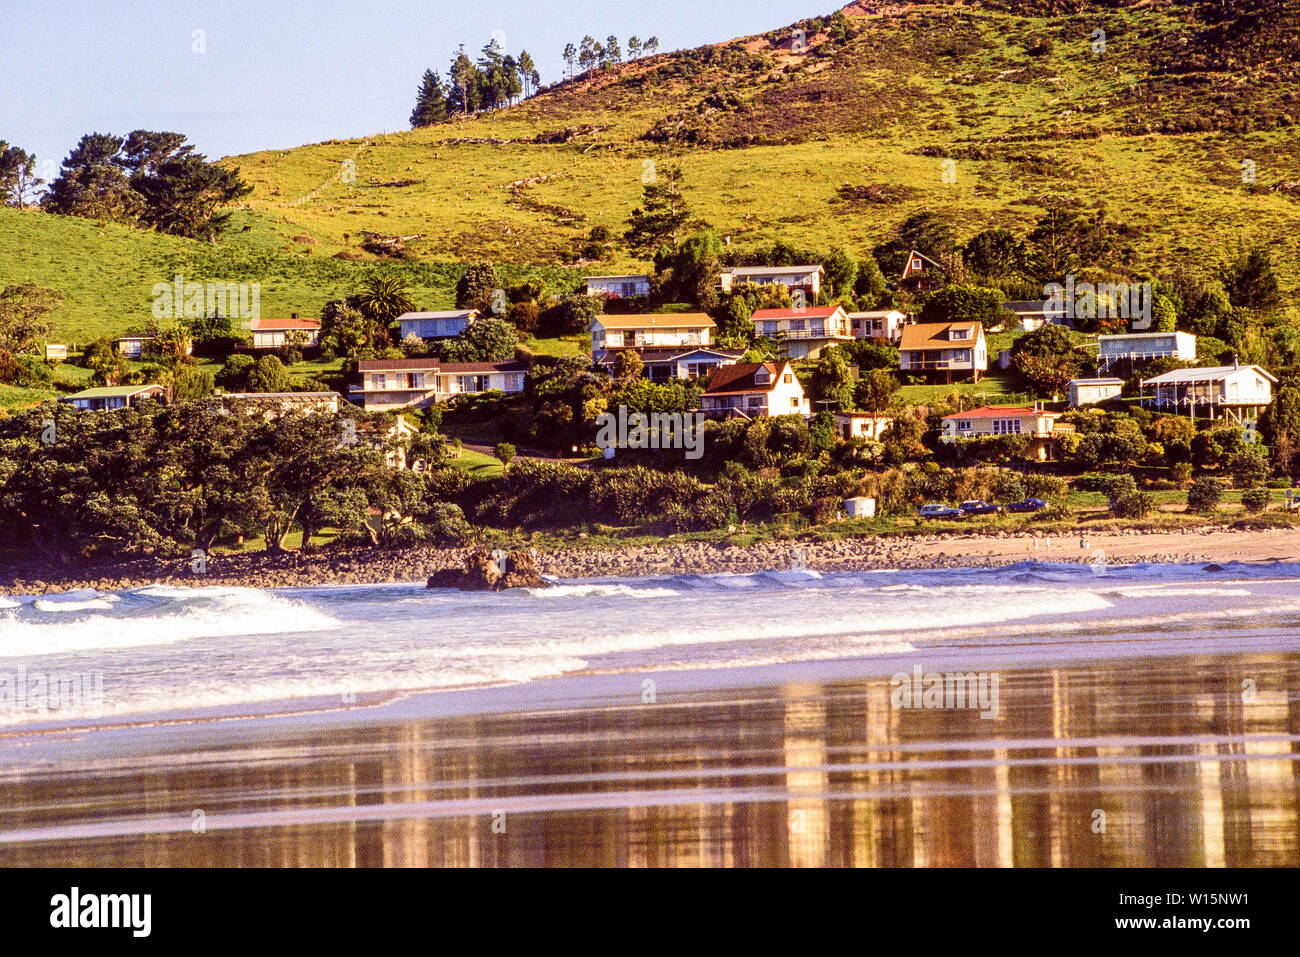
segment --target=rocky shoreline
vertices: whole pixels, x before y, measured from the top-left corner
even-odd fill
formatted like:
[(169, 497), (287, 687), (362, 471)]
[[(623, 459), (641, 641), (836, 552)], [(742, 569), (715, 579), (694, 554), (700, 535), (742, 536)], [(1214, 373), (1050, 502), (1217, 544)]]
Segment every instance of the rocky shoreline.
[[(770, 541), (745, 546), (692, 542), (618, 548), (573, 548), (535, 553), (536, 571), (544, 576), (567, 579), (668, 576), (682, 574), (738, 573), (806, 567), (815, 570), (850, 570), (990, 567), (1031, 560), (1059, 562), (1200, 562), (1300, 559), (1300, 535), (1278, 531), (1250, 532), (1207, 526), (1164, 532), (1118, 531), (1080, 537), (998, 533), (983, 535), (874, 536), (822, 542)], [(263, 588), (418, 582), (463, 568), (479, 549), (422, 547), (402, 550), (371, 548), (208, 557), (206, 571), (196, 574), (187, 558), (130, 561), (99, 565), (70, 566), (0, 563), (0, 595), (47, 594), (79, 589), (114, 591), (151, 584), (242, 586)]]

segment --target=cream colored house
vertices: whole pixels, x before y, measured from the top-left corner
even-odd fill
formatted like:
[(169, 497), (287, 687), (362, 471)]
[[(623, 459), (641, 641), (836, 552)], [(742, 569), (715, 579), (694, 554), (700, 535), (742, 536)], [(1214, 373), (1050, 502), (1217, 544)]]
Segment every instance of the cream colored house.
[(84, 411), (111, 411), (135, 406), (146, 400), (166, 401), (167, 389), (163, 386), (155, 384), (137, 386), (97, 387), (84, 390), (74, 394), (59, 397), (58, 401)]
[(904, 326), (900, 343), (900, 369), (904, 373), (922, 376), (930, 380), (949, 382), (970, 378), (977, 382), (988, 367), (987, 347), (983, 328), (980, 322), (917, 323)]
[(841, 306), (755, 310), (751, 317), (757, 335), (778, 338), (789, 357), (794, 359), (815, 358), (829, 345), (851, 341), (853, 337), (848, 316)]
[(715, 323), (704, 313), (677, 313), (669, 314), (604, 315), (596, 316), (591, 323), (593, 362), (600, 363), (608, 351), (632, 348), (673, 348), (710, 346)]
[(760, 363), (740, 363), (720, 367), (713, 375), (706, 390), (701, 397), (702, 409), (706, 414), (723, 415), (738, 415), (748, 418), (794, 414), (807, 416), (811, 414), (810, 401), (787, 361)]
[(1270, 373), (1255, 365), (1179, 369), (1145, 380), (1141, 384), (1141, 402), (1145, 407), (1159, 411), (1209, 418), (1225, 417), (1239, 422), (1254, 419), (1272, 400), (1272, 387), (1279, 380)]
[(876, 310), (872, 311), (848, 313), (851, 334), (857, 339), (870, 338), (886, 340), (896, 344), (901, 338), (903, 326), (907, 316), (899, 310)]
[(890, 416), (858, 411), (838, 411), (834, 413), (838, 434), (845, 439), (860, 438), (875, 441), (881, 441), (886, 430), (892, 425), (894, 418)]
[(67, 344), (46, 344), (44, 353), (47, 361), (64, 361), (67, 359), (68, 349)]
[(412, 407), (427, 407), (463, 394), (476, 394), (495, 390), (507, 393), (523, 392), (527, 366), (518, 362), (446, 363), (434, 358), (363, 360), (357, 364), (361, 382), (350, 391), (349, 399), (369, 410), (388, 410)]
[(814, 303), (820, 292), (820, 285), (824, 270), (820, 263), (815, 265), (727, 267), (723, 269), (720, 278), (721, 289), (725, 292), (732, 292), (733, 286), (748, 283), (761, 285), (782, 284), (791, 290), (792, 295), (796, 292), (802, 292), (807, 303)]
[(270, 350), (283, 348), (289, 345), (291, 334), (297, 343), (304, 347), (313, 347), (318, 344), (320, 333), (320, 319), (300, 319), (295, 315), (286, 320), (251, 320), (249, 324), (253, 350)]
[(1024, 407), (990, 406), (953, 414), (942, 419), (941, 442), (950, 443), (965, 439), (1015, 435), (1030, 438), (1030, 456), (1044, 462), (1052, 457), (1051, 441), (1061, 432), (1074, 429), (1057, 424), (1058, 414)]
[(1104, 402), (1120, 397), (1124, 381), (1117, 378), (1081, 378), (1071, 380), (1068, 384), (1070, 406), (1075, 408)]

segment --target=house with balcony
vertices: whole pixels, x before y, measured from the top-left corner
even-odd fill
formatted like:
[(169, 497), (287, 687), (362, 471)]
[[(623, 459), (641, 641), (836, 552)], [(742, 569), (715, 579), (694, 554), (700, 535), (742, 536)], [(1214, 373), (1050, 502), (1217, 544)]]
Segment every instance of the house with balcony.
[(644, 375), (653, 381), (660, 382), (676, 379), (686, 380), (709, 377), (718, 367), (736, 362), (744, 355), (742, 351), (700, 347), (686, 350), (679, 348), (653, 348), (607, 351), (597, 363), (605, 371), (612, 372), (616, 356), (622, 352), (633, 351), (640, 356), (644, 368)]
[(156, 384), (145, 385), (90, 388), (74, 394), (60, 397), (58, 401), (84, 411), (111, 411), (133, 407), (147, 400), (166, 401), (167, 390), (164, 386)]
[(924, 377), (928, 381), (950, 383), (967, 379), (977, 382), (988, 367), (987, 347), (982, 323), (977, 322), (941, 322), (937, 323), (915, 323), (904, 326), (899, 347), (901, 373)]
[(586, 277), (586, 291), (588, 295), (605, 296), (611, 298), (629, 298), (650, 295), (650, 279), (649, 275), (631, 274), (627, 275), (593, 276)]
[(793, 296), (797, 291), (802, 293), (806, 304), (815, 302), (820, 293), (824, 268), (820, 264), (786, 266), (748, 266), (726, 267), (721, 271), (720, 284), (723, 292), (731, 292), (734, 286), (747, 283), (762, 285), (781, 284), (788, 288)]
[(370, 410), (388, 410), (428, 407), (460, 395), (477, 394), (494, 390), (513, 394), (522, 393), (527, 366), (517, 361), (497, 362), (447, 363), (435, 358), (363, 360), (358, 363), (360, 382), (351, 389), (348, 399)]
[(1158, 359), (1175, 359), (1187, 362), (1196, 362), (1196, 336), (1186, 332), (1149, 332), (1147, 333), (1103, 334), (1098, 336), (1098, 374), (1104, 376), (1113, 370), (1127, 371), (1132, 369), (1134, 365)]
[(787, 361), (761, 363), (737, 363), (719, 368), (713, 375), (700, 401), (705, 414), (717, 417), (738, 416), (748, 418), (794, 414), (811, 416), (810, 401)]
[(942, 428), (941, 441), (951, 444), (960, 440), (1004, 436), (1025, 436), (1029, 441), (1029, 457), (1038, 461), (1050, 461), (1053, 457), (1053, 441), (1062, 432), (1073, 431), (1073, 427), (1057, 422), (1058, 414), (1034, 408), (1003, 406), (987, 406), (946, 416), (941, 420)]
[(478, 310), (469, 310), (419, 311), (405, 313), (398, 318), (401, 338), (414, 335), (427, 341), (454, 338), (460, 335), (473, 322), (482, 317)]
[(876, 310), (872, 311), (848, 313), (851, 335), (858, 339), (876, 339), (896, 345), (901, 338), (903, 326), (907, 316), (899, 310)]
[(601, 315), (592, 319), (591, 325), (593, 362), (599, 364), (619, 350), (630, 349), (675, 349), (682, 353), (692, 347), (710, 346), (715, 323), (704, 313), (670, 313), (666, 314)]
[(815, 358), (828, 346), (853, 340), (849, 318), (841, 306), (828, 307), (803, 307), (756, 310), (751, 317), (757, 334), (774, 338), (779, 341), (787, 357), (792, 359)]
[(300, 347), (309, 348), (317, 346), (319, 342), (321, 324), (319, 319), (300, 319), (296, 314), (292, 314), (291, 318), (286, 320), (251, 320), (248, 327), (251, 334), (251, 345), (253, 350), (274, 350), (284, 348), (296, 342)]
[(1271, 403), (1273, 386), (1279, 381), (1272, 374), (1255, 365), (1234, 365), (1219, 367), (1181, 369), (1169, 372), (1141, 381), (1140, 403), (1145, 407), (1157, 411), (1210, 419), (1222, 418), (1239, 423), (1257, 419), (1261, 411)]

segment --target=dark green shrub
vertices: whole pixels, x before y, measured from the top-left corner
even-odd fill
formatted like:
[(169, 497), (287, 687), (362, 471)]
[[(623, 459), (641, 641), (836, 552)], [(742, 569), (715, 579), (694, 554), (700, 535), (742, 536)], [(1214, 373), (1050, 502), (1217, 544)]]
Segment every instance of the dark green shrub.
[(1243, 492), (1241, 499), (1243, 506), (1248, 513), (1260, 513), (1266, 510), (1269, 504), (1270, 494), (1268, 488), (1252, 488)]
[(1213, 514), (1217, 509), (1222, 497), (1222, 484), (1215, 478), (1203, 477), (1194, 481), (1188, 492), (1188, 509), (1193, 512), (1206, 515)]

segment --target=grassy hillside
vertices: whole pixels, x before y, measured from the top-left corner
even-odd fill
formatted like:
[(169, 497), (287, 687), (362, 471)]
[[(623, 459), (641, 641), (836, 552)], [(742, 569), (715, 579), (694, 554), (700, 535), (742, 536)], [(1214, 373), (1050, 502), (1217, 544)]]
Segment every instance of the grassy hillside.
[[(190, 280), (261, 281), (263, 314), (311, 313), (376, 267), (402, 270), (421, 305), (448, 306), (459, 263), (484, 257), (509, 266), (512, 277), (535, 266), (554, 288), (571, 288), (579, 274), (646, 265), (617, 245), (606, 260), (557, 269), (596, 224), (618, 232), (639, 197), (646, 164), (671, 158), (684, 166), (693, 210), (741, 248), (782, 238), (800, 245), (870, 248), (910, 214), (927, 208), (951, 214), (965, 237), (995, 224), (1024, 229), (1051, 200), (1073, 199), (1139, 229), (1132, 241), (1135, 269), (1212, 266), (1236, 242), (1270, 241), (1288, 294), (1300, 288), (1300, 0), (1247, 0), (1230, 4), (1145, 1), (1129, 6), (1026, 0), (965, 4), (910, 3), (898, 15), (873, 15), (876, 4), (860, 0), (845, 19), (810, 21), (765, 35), (645, 59), (554, 85), (517, 107), (419, 130), (231, 158), (254, 188), (227, 237), (214, 246), (40, 214), (0, 211), (0, 282), (32, 280), (63, 290), (69, 301), (57, 319), (60, 336), (75, 339), (123, 329), (148, 315), (150, 287), (180, 271)], [(362, 249), (368, 234), (403, 238), (410, 260), (392, 263)], [(1242, 160), (1257, 162), (1257, 182), (1242, 183)], [(956, 161), (956, 183), (941, 180), (944, 159)], [(1106, 31), (1105, 54), (1090, 48), (1097, 29)], [(795, 30), (803, 30), (807, 50), (793, 51)]]

